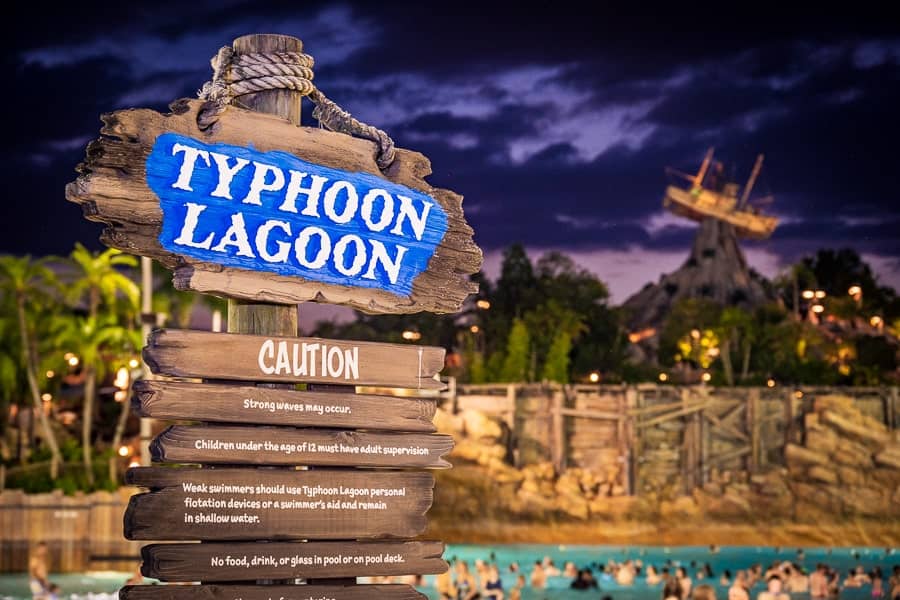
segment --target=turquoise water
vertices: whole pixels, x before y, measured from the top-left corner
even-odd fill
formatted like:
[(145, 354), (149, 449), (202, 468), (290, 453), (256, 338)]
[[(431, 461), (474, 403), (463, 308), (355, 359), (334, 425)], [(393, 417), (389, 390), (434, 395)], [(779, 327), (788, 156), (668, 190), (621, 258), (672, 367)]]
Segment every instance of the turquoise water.
[[(527, 577), (535, 560), (550, 556), (561, 569), (566, 561), (572, 561), (579, 567), (590, 566), (599, 581), (600, 591), (578, 591), (568, 589), (569, 580), (562, 577), (549, 578), (547, 590), (539, 591), (525, 589), (522, 598), (528, 600), (549, 599), (559, 600), (593, 598), (609, 595), (615, 600), (660, 600), (660, 587), (647, 587), (640, 577), (634, 586), (624, 588), (602, 577), (602, 565), (611, 559), (620, 562), (628, 558), (642, 560), (645, 566), (652, 564), (660, 568), (670, 561), (671, 567), (685, 566), (692, 576), (705, 563), (710, 563), (715, 574), (714, 581), (702, 581), (715, 585), (718, 599), (723, 600), (728, 596), (718, 585), (718, 577), (726, 568), (733, 573), (757, 563), (767, 566), (774, 561), (792, 560), (811, 570), (819, 562), (824, 562), (846, 574), (849, 569), (861, 565), (868, 571), (875, 566), (880, 566), (887, 576), (894, 564), (900, 564), (900, 550), (877, 548), (843, 548), (831, 550), (823, 548), (804, 548), (805, 560), (797, 560), (796, 548), (775, 549), (758, 547), (723, 547), (717, 554), (711, 554), (706, 547), (646, 547), (554, 545), (449, 545), (445, 553), (447, 560), (457, 558), (468, 561), (471, 568), (475, 559), (493, 560), (500, 565), (505, 590), (510, 590), (516, 577), (508, 571), (509, 563), (517, 561)], [(130, 573), (97, 572), (84, 574), (54, 575), (50, 579), (61, 587), (61, 598), (115, 592), (128, 577)], [(0, 575), (0, 600), (16, 600), (30, 598), (26, 575)], [(840, 598), (850, 600), (871, 599), (870, 587), (842, 590)], [(433, 577), (428, 576), (422, 591), (431, 598), (436, 598), (433, 588)], [(763, 588), (760, 584), (751, 595), (751, 599)], [(696, 562), (697, 568), (690, 567), (691, 560)]]

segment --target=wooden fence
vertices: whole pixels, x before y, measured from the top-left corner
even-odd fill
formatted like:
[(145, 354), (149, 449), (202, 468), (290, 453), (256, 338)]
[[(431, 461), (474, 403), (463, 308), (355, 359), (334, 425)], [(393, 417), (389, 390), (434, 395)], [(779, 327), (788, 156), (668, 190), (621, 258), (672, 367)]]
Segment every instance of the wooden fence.
[(478, 410), (498, 419), (505, 427), (509, 458), (517, 466), (550, 460), (559, 472), (573, 466), (607, 473), (607, 480), (620, 485), (619, 493), (638, 494), (672, 485), (685, 493), (708, 481), (715, 471), (746, 470), (753, 473), (783, 462), (784, 444), (802, 441), (802, 413), (810, 409), (817, 396), (836, 394), (853, 397), (861, 411), (885, 423), (890, 429), (898, 428), (898, 388), (724, 388), (644, 384), (630, 386), (533, 384), (452, 385), (444, 400), (455, 411)]
[(40, 541), (48, 543), (51, 569), (55, 572), (81, 572), (87, 570), (108, 570), (133, 571), (139, 563), (139, 543), (126, 541), (122, 535), (122, 518), (130, 496), (135, 492), (136, 488), (122, 488), (116, 492), (97, 492), (86, 495), (64, 496), (61, 491), (43, 494), (26, 494), (18, 490), (7, 490), (0, 494), (0, 572), (19, 572), (27, 570), (29, 554)]

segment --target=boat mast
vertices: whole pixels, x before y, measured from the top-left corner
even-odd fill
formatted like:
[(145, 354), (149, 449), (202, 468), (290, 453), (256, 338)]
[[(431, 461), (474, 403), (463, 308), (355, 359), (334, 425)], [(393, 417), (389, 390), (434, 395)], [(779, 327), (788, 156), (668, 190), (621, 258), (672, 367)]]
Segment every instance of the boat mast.
[(702, 183), (711, 162), (713, 155), (714, 151), (714, 147), (710, 147), (707, 152), (702, 163), (701, 167), (697, 174), (694, 178), (693, 183), (694, 187), (702, 187)]
[(759, 154), (757, 158), (747, 183), (745, 186), (739, 205), (738, 210), (742, 210), (746, 205), (755, 182), (761, 170), (764, 158), (764, 154)]

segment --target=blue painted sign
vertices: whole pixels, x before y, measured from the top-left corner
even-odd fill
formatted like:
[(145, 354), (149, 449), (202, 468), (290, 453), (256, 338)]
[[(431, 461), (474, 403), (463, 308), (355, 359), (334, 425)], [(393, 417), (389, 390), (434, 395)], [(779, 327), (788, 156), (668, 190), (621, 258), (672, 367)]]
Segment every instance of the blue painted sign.
[(168, 133), (158, 136), (146, 163), (147, 184), (159, 198), (164, 216), (159, 242), (168, 251), (214, 264), (341, 285), (384, 290), (405, 297), (411, 293), (414, 279), (425, 269), (448, 227), (445, 209), (429, 195), (366, 173), (353, 173), (306, 162), (287, 152), (260, 152), (251, 148), (224, 144), (207, 144), (186, 136)]

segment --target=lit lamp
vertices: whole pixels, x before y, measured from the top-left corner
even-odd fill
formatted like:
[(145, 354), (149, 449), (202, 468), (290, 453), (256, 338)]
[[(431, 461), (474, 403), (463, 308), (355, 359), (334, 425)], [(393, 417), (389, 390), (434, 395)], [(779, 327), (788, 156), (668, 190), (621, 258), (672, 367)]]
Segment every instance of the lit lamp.
[(410, 330), (406, 330), (402, 332), (401, 336), (404, 340), (411, 341), (415, 341), (421, 339), (421, 333), (414, 331)]
[(869, 322), (871, 326), (881, 332), (883, 329), (884, 322), (882, 317), (876, 315), (870, 318)]
[(711, 374), (707, 372), (704, 372), (701, 376), (701, 378), (702, 382), (706, 383), (710, 381), (711, 379)]
[(770, 378), (769, 378), (766, 383), (767, 387), (772, 388), (774, 388), (776, 384), (776, 382), (774, 379)]
[(811, 300), (811, 299), (815, 298), (815, 291), (813, 290), (803, 290), (802, 293), (802, 297), (807, 300)]
[(592, 383), (598, 383), (600, 379), (600, 375), (599, 373), (595, 371), (596, 372), (591, 372), (589, 375), (589, 381)]
[(668, 380), (668, 376), (666, 373), (662, 372), (658, 374), (658, 377), (660, 382), (665, 382)]
[(475, 302), (478, 309), (487, 310), (490, 308), (491, 304), (488, 300), (482, 299), (480, 299)]
[(861, 286), (857, 285), (853, 285), (848, 289), (848, 293), (854, 300), (857, 304), (861, 304), (862, 294), (862, 290)]

